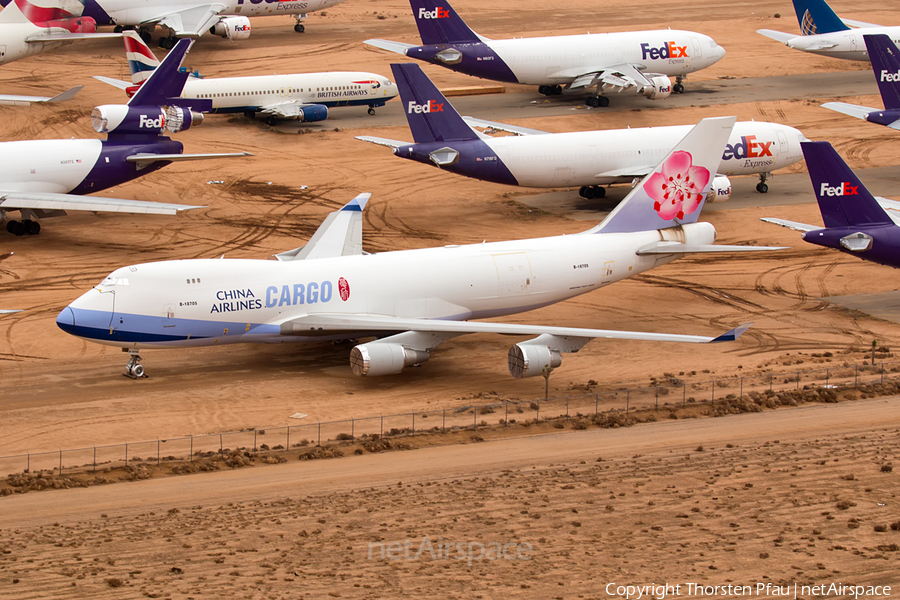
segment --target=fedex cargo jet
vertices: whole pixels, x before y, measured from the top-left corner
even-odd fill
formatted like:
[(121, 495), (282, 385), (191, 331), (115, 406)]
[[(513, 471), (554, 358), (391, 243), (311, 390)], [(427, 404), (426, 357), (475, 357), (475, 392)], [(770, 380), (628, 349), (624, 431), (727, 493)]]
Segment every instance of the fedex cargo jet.
[(900, 51), (887, 35), (881, 34), (863, 36), (871, 62), (884, 107), (880, 109), (840, 102), (823, 103), (823, 107), (870, 122), (896, 129), (900, 129)]
[[(539, 86), (538, 91), (544, 95), (583, 92), (596, 87), (597, 93), (588, 96), (586, 103), (591, 106), (608, 106), (609, 99), (604, 92), (632, 90), (654, 100), (684, 91), (683, 80), (689, 74), (714, 64), (724, 56), (725, 50), (708, 36), (691, 31), (664, 30), (493, 40), (476, 33), (467, 26), (446, 0), (409, 0), (422, 42), (420, 46), (381, 39), (369, 39), (366, 44), (474, 76), (495, 81)], [(677, 78), (674, 87), (669, 77)]]

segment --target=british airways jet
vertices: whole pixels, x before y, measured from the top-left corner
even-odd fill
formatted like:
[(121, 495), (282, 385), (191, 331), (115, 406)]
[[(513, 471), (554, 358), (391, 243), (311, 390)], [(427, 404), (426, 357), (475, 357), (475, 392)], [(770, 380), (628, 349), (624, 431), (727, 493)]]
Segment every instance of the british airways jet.
[(750, 251), (758, 247), (713, 245), (717, 233), (711, 224), (697, 222), (735, 118), (729, 117), (702, 120), (599, 225), (576, 235), (369, 254), (362, 250), (362, 212), (369, 195), (364, 193), (327, 218), (305, 246), (277, 255), (278, 260), (200, 259), (147, 263), (120, 268), (62, 310), (56, 321), (61, 329), (82, 339), (126, 349), (132, 354), (125, 372), (135, 378), (144, 375), (139, 349), (221, 345), (241, 342), (268, 343), (343, 340), (374, 336), (376, 340), (354, 346), (349, 355), (353, 373), (368, 376), (399, 373), (404, 367), (425, 362), (438, 344), (463, 334), (480, 332), (538, 336), (511, 346), (507, 364), (513, 377), (532, 377), (561, 364), (561, 353), (578, 351), (593, 338), (603, 338), (702, 343), (734, 340), (747, 328), (746, 324), (716, 337), (471, 321), (523, 312), (579, 296), (692, 253)]
[[(605, 185), (633, 182), (652, 171), (656, 163), (690, 130), (692, 126), (676, 126), (562, 133), (551, 133), (460, 116), (452, 106), (416, 64), (393, 64), (392, 68), (413, 137), (413, 143), (370, 136), (358, 136), (360, 140), (390, 147), (397, 156), (437, 167), (450, 172), (502, 184), (541, 188), (580, 186), (579, 194), (586, 199), (605, 197)], [(736, 123), (728, 143), (724, 145), (722, 157), (713, 186), (715, 201), (727, 200), (732, 186), (727, 176), (759, 174), (758, 192), (768, 192), (767, 178), (772, 171), (789, 166), (801, 160), (800, 141), (807, 139), (796, 128), (774, 123), (750, 121)], [(473, 127), (506, 131), (516, 135), (493, 138), (477, 131)]]
[(0, 145), (0, 222), (6, 221), (8, 211), (19, 211), (23, 220), (8, 220), (6, 230), (14, 235), (37, 234), (42, 229), (36, 218), (62, 216), (69, 210), (158, 214), (174, 214), (178, 211), (200, 207), (183, 205), (85, 196), (151, 173), (175, 161), (245, 156), (249, 153), (225, 154), (183, 154), (183, 145), (163, 135), (185, 130), (202, 122), (202, 111), (209, 101), (178, 99), (188, 73), (179, 71), (179, 66), (192, 41), (183, 39), (126, 105), (105, 105), (94, 108), (91, 115), (92, 125), (97, 132), (107, 134), (107, 140), (90, 139), (38, 140), (5, 142)]
[[(725, 50), (708, 36), (690, 31), (664, 30), (493, 40), (477, 34), (466, 25), (446, 0), (409, 0), (422, 42), (420, 46), (380, 39), (367, 39), (366, 44), (484, 79), (538, 86), (538, 91), (546, 96), (585, 91), (597, 87), (597, 94), (589, 95), (586, 102), (589, 106), (608, 106), (609, 100), (603, 93), (631, 89), (651, 99), (662, 99), (684, 91), (683, 79), (689, 74), (714, 64), (724, 56)], [(676, 84), (671, 85), (670, 76), (676, 77)]]
[[(305, 29), (302, 23), (308, 13), (325, 9), (339, 4), (345, 0), (227, 0), (211, 2), (192, 2), (185, 0), (74, 0), (69, 2), (76, 10), (72, 16), (90, 18), (98, 25), (113, 25), (117, 34), (127, 27), (137, 29), (145, 41), (150, 41), (151, 34), (158, 25), (168, 29), (168, 36), (159, 38), (159, 47), (171, 49), (179, 37), (198, 37), (207, 32), (233, 41), (249, 38), (251, 31), (250, 17), (291, 15), (296, 17), (295, 31), (302, 33)], [(13, 0), (0, 0), (0, 5), (6, 8)], [(30, 0), (14, 0), (31, 6)]]
[[(268, 124), (274, 125), (277, 119), (296, 119), (302, 122), (314, 122), (326, 119), (330, 107), (367, 106), (370, 115), (375, 115), (375, 108), (383, 106), (397, 95), (396, 85), (387, 78), (373, 73), (336, 71), (332, 72), (216, 78), (189, 77), (184, 87), (182, 98), (210, 99), (213, 113), (242, 113), (253, 119), (258, 111), (264, 115)], [(160, 63), (155, 56), (134, 31), (124, 31), (123, 36), (127, 58), (132, 77), (132, 83), (95, 75), (98, 80), (125, 90), (128, 94), (133, 94)]]
[(803, 142), (803, 150), (813, 188), (823, 219), (824, 227), (773, 218), (763, 218), (762, 220), (803, 232), (802, 238), (809, 243), (839, 250), (862, 259), (894, 267), (900, 267), (900, 228), (897, 223), (897, 217), (890, 216), (885, 208), (898, 208), (898, 203), (884, 199), (875, 199), (828, 142)]
[(881, 34), (863, 36), (865, 42), (882, 99), (885, 108), (880, 109), (840, 102), (829, 102), (821, 106), (841, 113), (895, 129), (900, 129), (900, 51), (887, 35)]
[(868, 61), (869, 56), (862, 38), (865, 34), (886, 34), (895, 42), (900, 43), (900, 26), (884, 26), (847, 19), (841, 19), (824, 0), (792, 0), (801, 31), (800, 35), (765, 29), (756, 32), (780, 42), (791, 48), (819, 55), (849, 60)]

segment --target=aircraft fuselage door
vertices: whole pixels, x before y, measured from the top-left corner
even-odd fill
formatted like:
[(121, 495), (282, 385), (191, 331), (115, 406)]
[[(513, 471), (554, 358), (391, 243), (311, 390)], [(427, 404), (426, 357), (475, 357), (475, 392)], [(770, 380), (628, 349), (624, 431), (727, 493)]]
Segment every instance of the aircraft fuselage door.
[(858, 47), (857, 35), (850, 35), (850, 41), (851, 51), (857, 51)]
[(525, 252), (512, 252), (492, 255), (494, 260), (498, 275), (498, 295), (502, 297), (507, 296), (527, 294), (532, 288), (533, 278), (530, 262)]
[(165, 303), (162, 308), (162, 327), (165, 328), (175, 327), (175, 303)]
[(786, 137), (783, 131), (777, 129), (776, 134), (779, 141), (779, 148), (781, 153), (785, 153), (788, 151), (789, 145)]

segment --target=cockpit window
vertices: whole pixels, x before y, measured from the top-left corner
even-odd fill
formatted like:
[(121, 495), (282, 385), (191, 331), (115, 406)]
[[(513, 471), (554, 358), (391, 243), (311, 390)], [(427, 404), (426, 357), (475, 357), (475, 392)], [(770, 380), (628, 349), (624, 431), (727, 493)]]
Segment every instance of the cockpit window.
[(128, 286), (129, 282), (128, 278), (117, 278), (112, 276), (108, 276), (100, 285), (105, 287), (120, 286)]

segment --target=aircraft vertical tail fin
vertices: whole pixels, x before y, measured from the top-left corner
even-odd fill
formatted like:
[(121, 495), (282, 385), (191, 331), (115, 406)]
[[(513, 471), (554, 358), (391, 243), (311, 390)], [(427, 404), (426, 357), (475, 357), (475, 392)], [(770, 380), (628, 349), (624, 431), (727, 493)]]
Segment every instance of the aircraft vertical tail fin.
[(409, 0), (423, 45), (428, 45), (473, 42), (483, 41), (481, 37), (468, 27), (446, 0)]
[(127, 59), (133, 84), (140, 85), (149, 78), (153, 71), (159, 66), (160, 62), (140, 37), (137, 32), (130, 30), (123, 31), (123, 37)]
[(900, 109), (900, 51), (887, 34), (863, 35), (876, 79), (881, 94), (885, 109), (892, 110)]
[(189, 39), (181, 39), (174, 47), (129, 100), (127, 104), (131, 106), (179, 106), (186, 107), (202, 112), (211, 110), (212, 101), (207, 99), (184, 99), (180, 98), (190, 73), (179, 68), (193, 42)]
[(845, 162), (841, 158), (830, 143), (824, 141), (800, 142), (817, 201), (826, 227), (843, 227), (857, 225), (892, 224), (892, 220)]
[(645, 178), (632, 190), (600, 224), (585, 233), (618, 233), (656, 230), (696, 222), (699, 217), (702, 207), (712, 189), (712, 184), (719, 167), (725, 147), (737, 117), (719, 117), (702, 119)]
[(813, 35), (848, 30), (849, 28), (836, 14), (824, 0), (793, 0), (794, 9), (803, 35)]
[(424, 73), (417, 64), (392, 64), (391, 68), (400, 94), (402, 104), (415, 142), (422, 143), (478, 139), (477, 135)]

